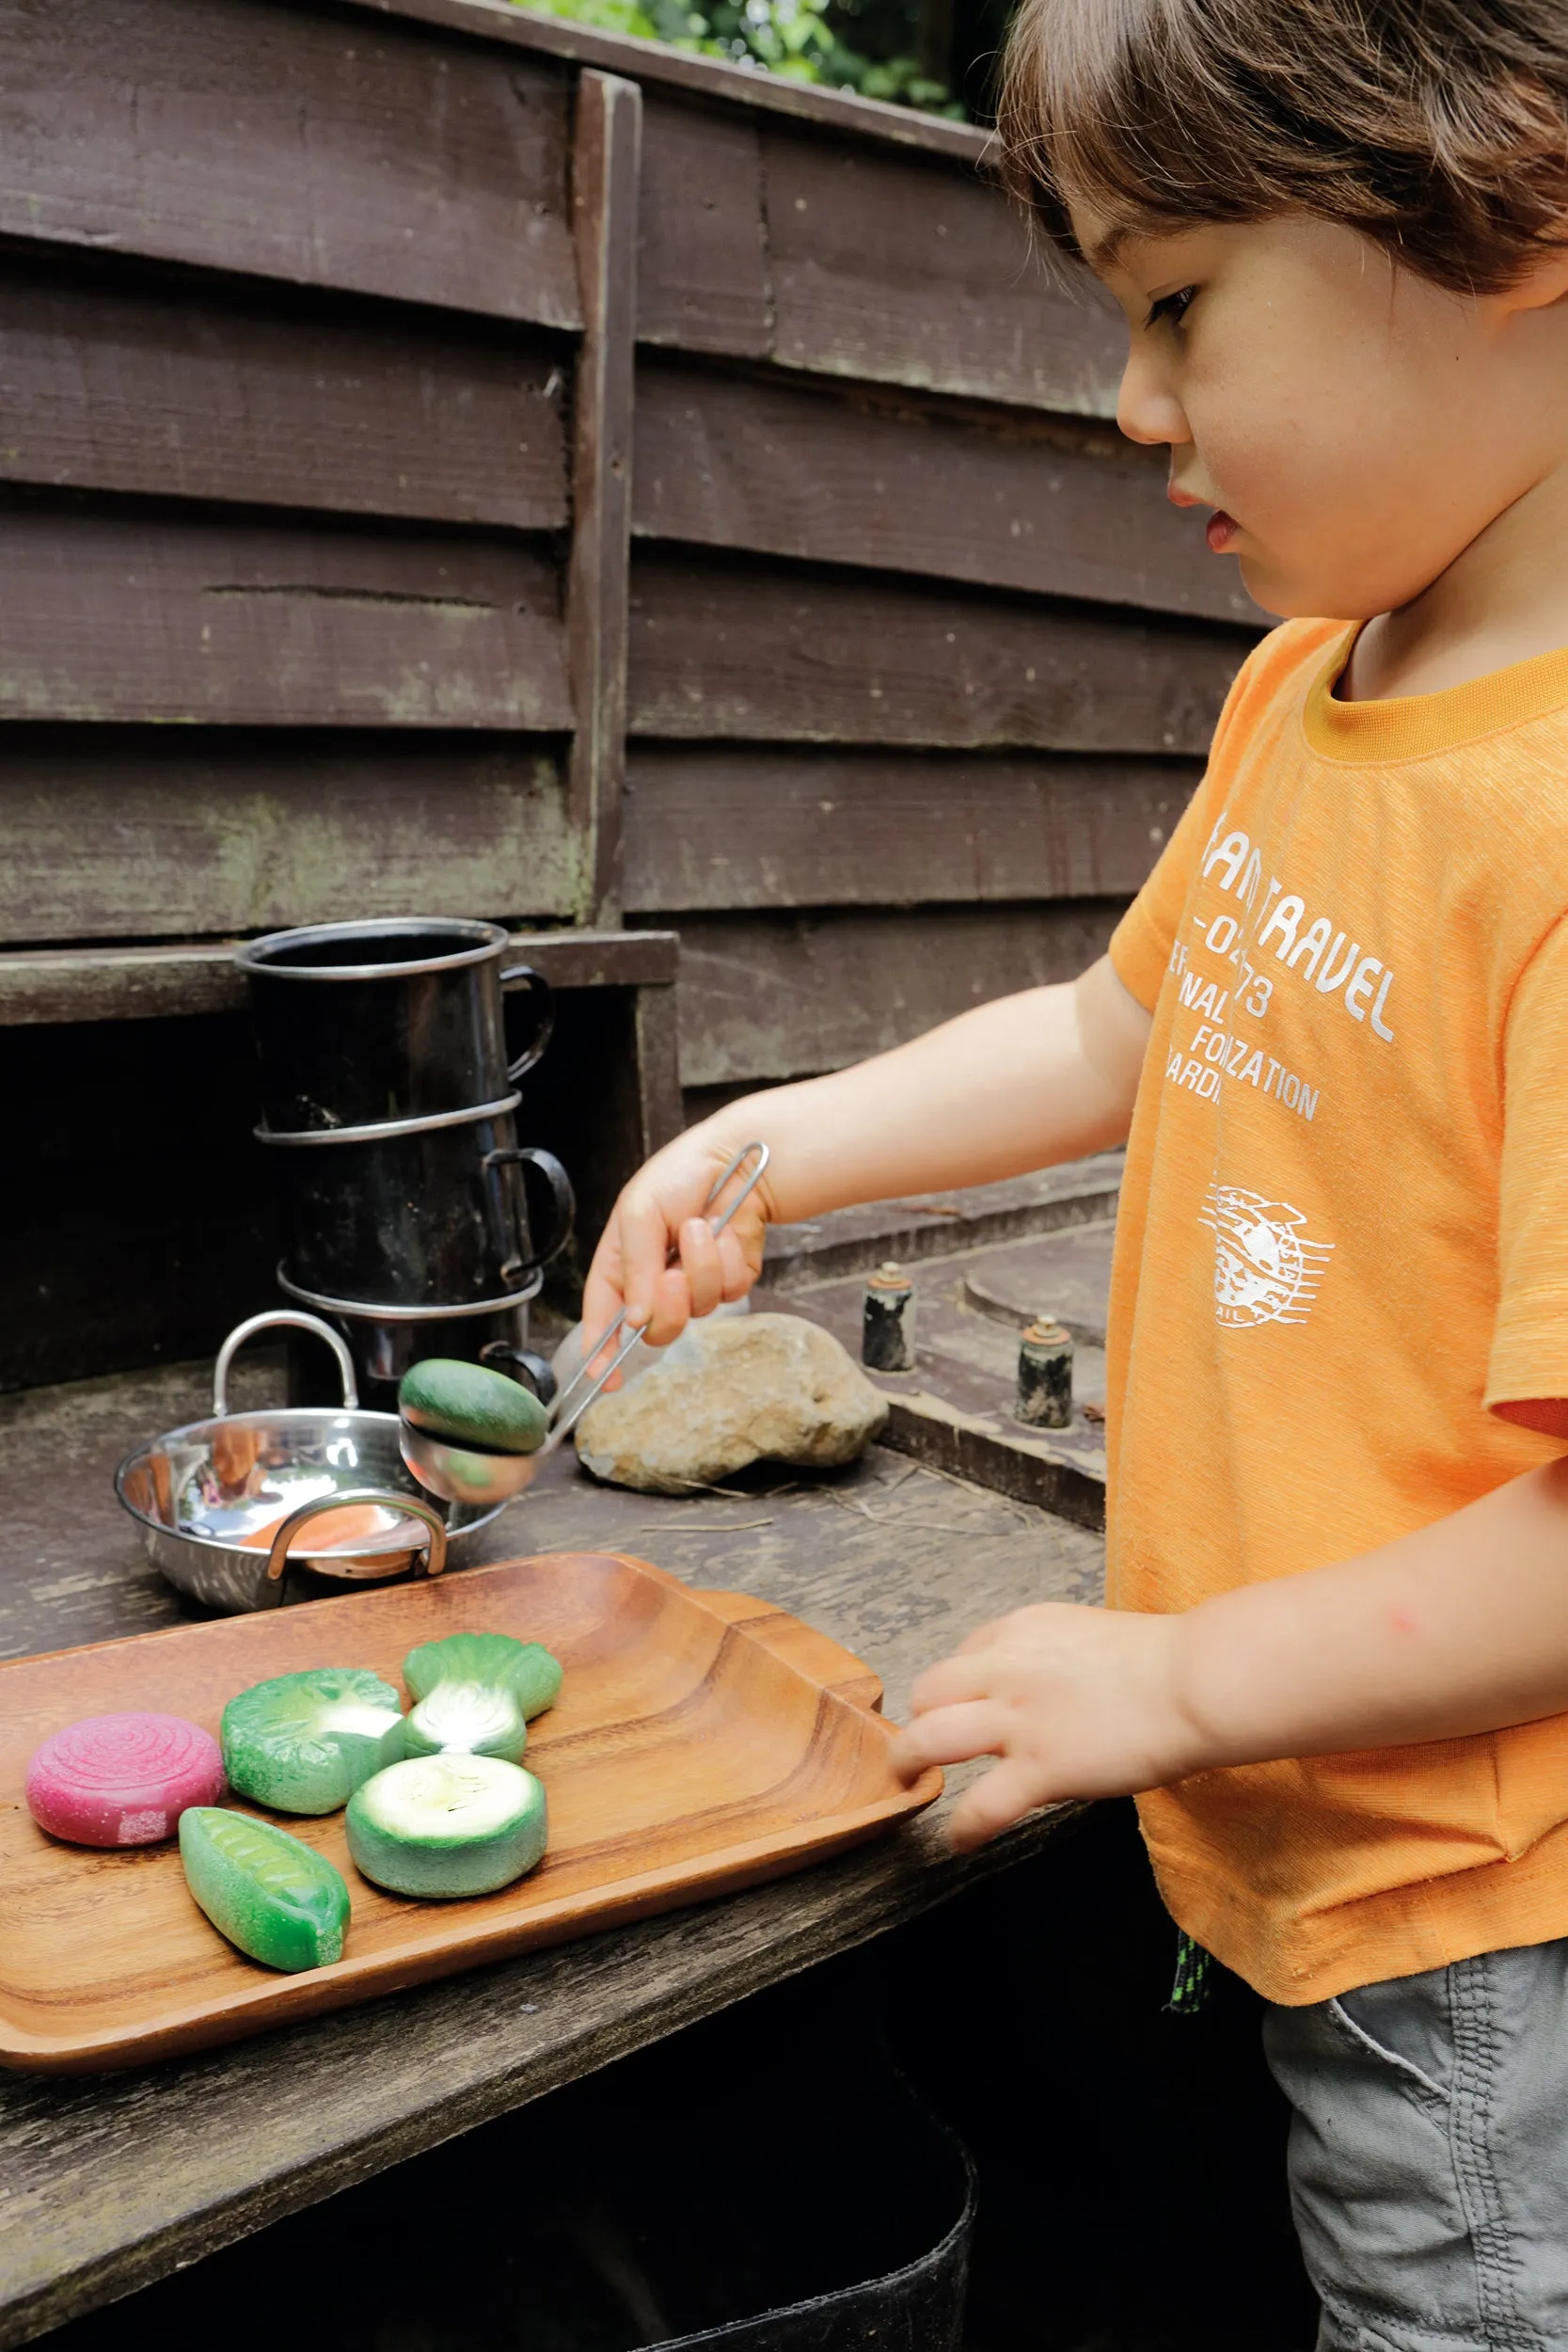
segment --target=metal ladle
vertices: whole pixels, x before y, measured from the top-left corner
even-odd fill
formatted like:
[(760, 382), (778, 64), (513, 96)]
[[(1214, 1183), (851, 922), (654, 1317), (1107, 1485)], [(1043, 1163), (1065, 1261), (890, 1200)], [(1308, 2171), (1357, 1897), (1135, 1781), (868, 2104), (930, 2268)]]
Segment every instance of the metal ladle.
[[(533, 1454), (498, 1454), (431, 1433), (400, 1414), (399, 1444), (403, 1460), (423, 1486), (445, 1502), (483, 1507), (510, 1500), (531, 1485), (546, 1458), (559, 1448), (642, 1337), (641, 1327), (633, 1328), (610, 1361), (575, 1406), (569, 1401), (590, 1375), (590, 1367), (622, 1333), (628, 1311), (625, 1308), (584, 1354), (579, 1371), (554, 1402), (549, 1431), (543, 1443)], [(715, 1182), (705, 1205), (712, 1207), (735, 1175), (753, 1154), (756, 1164), (721, 1215), (711, 1222), (715, 1236), (721, 1235), (763, 1177), (770, 1157), (769, 1147), (757, 1140), (739, 1149)], [(673, 1250), (665, 1263), (675, 1264), (679, 1252)]]

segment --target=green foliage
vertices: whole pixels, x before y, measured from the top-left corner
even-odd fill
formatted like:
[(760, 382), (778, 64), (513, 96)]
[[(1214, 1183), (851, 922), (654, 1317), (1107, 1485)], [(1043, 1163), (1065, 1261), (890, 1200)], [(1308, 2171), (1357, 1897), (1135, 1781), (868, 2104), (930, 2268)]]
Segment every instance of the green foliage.
[(943, 85), (924, 74), (914, 57), (901, 55), (876, 60), (846, 43), (835, 22), (833, 0), (703, 0), (699, 7), (687, 0), (522, 0), (520, 4), (609, 32), (656, 40), (681, 50), (764, 70), (781, 77), (840, 88), (961, 119), (964, 112)]

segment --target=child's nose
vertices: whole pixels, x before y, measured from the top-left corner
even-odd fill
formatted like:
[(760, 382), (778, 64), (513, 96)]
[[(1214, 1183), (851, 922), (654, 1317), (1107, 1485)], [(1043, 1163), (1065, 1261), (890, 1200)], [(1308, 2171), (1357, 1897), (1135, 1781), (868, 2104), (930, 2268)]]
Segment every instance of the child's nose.
[(1181, 406), (1158, 369), (1134, 348), (1124, 370), (1118, 391), (1117, 421), (1121, 433), (1135, 442), (1148, 445), (1180, 445), (1191, 440), (1191, 433)]

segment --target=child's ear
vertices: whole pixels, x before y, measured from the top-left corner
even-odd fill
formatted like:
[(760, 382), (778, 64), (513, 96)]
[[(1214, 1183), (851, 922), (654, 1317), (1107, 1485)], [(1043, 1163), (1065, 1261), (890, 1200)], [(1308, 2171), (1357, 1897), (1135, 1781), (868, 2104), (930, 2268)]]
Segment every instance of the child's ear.
[(1515, 284), (1500, 293), (1484, 298), (1506, 311), (1542, 310), (1568, 299), (1568, 231), (1563, 243), (1544, 248), (1528, 266)]

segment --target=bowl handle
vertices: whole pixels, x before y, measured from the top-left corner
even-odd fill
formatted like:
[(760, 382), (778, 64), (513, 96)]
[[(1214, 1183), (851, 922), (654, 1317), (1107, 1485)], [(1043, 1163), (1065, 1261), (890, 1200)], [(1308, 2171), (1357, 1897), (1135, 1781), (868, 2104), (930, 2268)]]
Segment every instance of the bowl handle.
[(315, 1517), (347, 1506), (375, 1504), (422, 1521), (428, 1531), (424, 1573), (433, 1578), (439, 1575), (445, 1567), (447, 1545), (446, 1523), (437, 1509), (421, 1496), (372, 1488), (337, 1490), (306, 1502), (277, 1524), (270, 1546), (266, 1574), (269, 1599), (279, 1600), (290, 1550), (299, 1532)]
[(213, 1418), (221, 1419), (228, 1415), (227, 1388), (230, 1364), (239, 1348), (260, 1330), (277, 1326), (305, 1329), (325, 1341), (337, 1359), (342, 1381), (344, 1410), (356, 1409), (358, 1402), (354, 1365), (348, 1347), (340, 1334), (320, 1319), (297, 1310), (277, 1310), (254, 1315), (232, 1329), (220, 1347), (214, 1370)]

